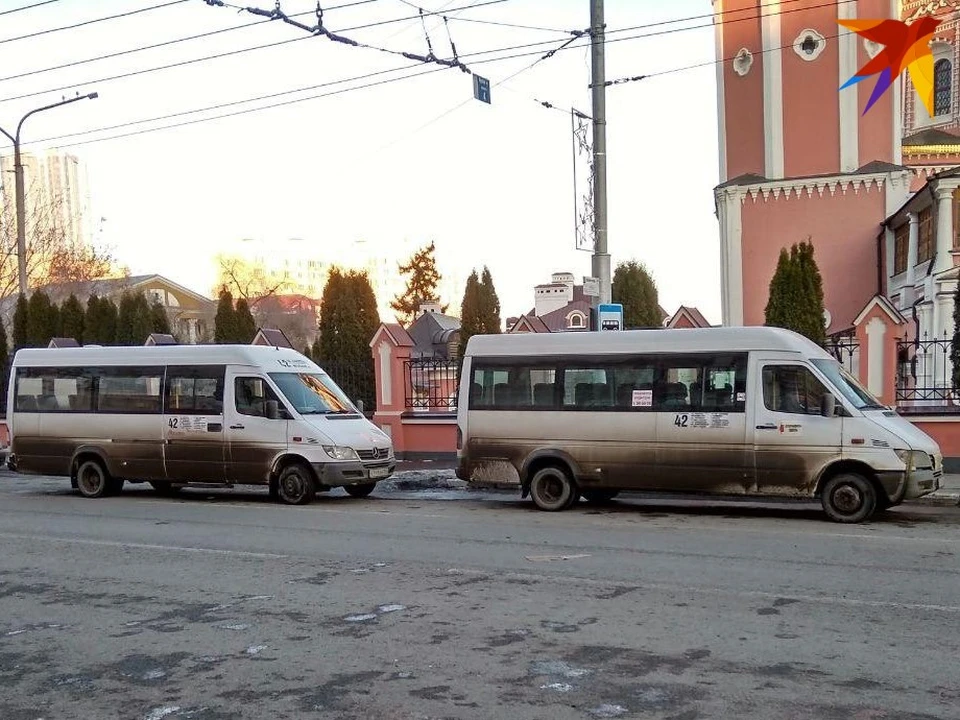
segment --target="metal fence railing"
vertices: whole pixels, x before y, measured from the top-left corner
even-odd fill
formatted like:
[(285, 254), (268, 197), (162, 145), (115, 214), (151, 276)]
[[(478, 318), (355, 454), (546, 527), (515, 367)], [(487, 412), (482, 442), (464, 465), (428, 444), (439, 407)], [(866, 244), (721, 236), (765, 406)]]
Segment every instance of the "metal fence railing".
[(457, 408), (457, 396), (459, 364), (454, 360), (427, 358), (420, 358), (404, 361), (405, 407), (409, 410), (420, 412), (454, 412)]
[(859, 377), (860, 363), (860, 347), (859, 342), (855, 336), (850, 334), (832, 336), (828, 338), (825, 348), (830, 354), (834, 356), (847, 371), (855, 377)]
[(947, 338), (928, 340), (903, 341), (897, 342), (897, 355), (896, 400), (898, 405), (921, 407), (940, 406), (955, 406), (956, 394), (952, 377), (953, 371), (951, 359), (952, 341)]

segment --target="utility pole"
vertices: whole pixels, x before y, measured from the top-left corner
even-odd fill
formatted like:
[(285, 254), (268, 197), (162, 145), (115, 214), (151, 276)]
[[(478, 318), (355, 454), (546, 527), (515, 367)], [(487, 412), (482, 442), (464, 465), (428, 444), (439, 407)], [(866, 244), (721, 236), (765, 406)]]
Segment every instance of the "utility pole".
[(17, 227), (17, 245), (19, 288), (20, 294), (26, 296), (28, 289), (26, 258), (26, 230), (24, 174), (21, 155), (20, 138), (23, 124), (31, 115), (82, 100), (98, 98), (98, 93), (94, 92), (83, 96), (79, 95), (75, 97), (35, 109), (25, 114), (20, 120), (16, 128), (16, 132), (13, 136), (0, 126), (0, 132), (14, 143), (15, 183)]
[(605, 65), (605, 41), (604, 0), (591, 0), (592, 108), (594, 180), (594, 239), (595, 245), (592, 260), (592, 275), (600, 280), (600, 304), (611, 303), (611, 264), (607, 243), (607, 197), (606, 174)]

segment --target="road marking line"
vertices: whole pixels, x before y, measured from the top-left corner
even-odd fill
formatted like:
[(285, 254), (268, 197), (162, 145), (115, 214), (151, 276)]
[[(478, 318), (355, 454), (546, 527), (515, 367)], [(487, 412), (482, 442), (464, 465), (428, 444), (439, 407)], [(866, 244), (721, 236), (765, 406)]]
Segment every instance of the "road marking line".
[(222, 555), (232, 555), (264, 559), (285, 559), (290, 557), (286, 555), (222, 549), (137, 543), (88, 539), (82, 538), (70, 538), (36, 535), (24, 535), (8, 533), (0, 533), (0, 539), (12, 539), (34, 541), (63, 542), (74, 544), (155, 550), (217, 554)]
[(577, 554), (573, 555), (551, 555), (529, 556), (525, 556), (525, 559), (532, 562), (548, 562), (586, 558), (591, 556), (588, 554)]

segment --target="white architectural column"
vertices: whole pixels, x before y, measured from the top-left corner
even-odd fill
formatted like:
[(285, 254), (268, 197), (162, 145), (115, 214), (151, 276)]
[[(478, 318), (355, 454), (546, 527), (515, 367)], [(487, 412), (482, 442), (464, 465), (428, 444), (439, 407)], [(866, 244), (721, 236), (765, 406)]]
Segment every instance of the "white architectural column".
[[(840, 172), (854, 172), (859, 166), (859, 115), (858, 111), (859, 85), (855, 85), (838, 92), (840, 133)], [(840, 32), (839, 41), (839, 87), (849, 80), (858, 70), (858, 34), (843, 28)], [(840, 2), (837, 7), (838, 20), (853, 19), (857, 17), (857, 2)]]
[(727, 181), (726, 123), (725, 112), (725, 93), (724, 76), (726, 65), (724, 58), (723, 23), (724, 4), (723, 0), (714, 0), (714, 17), (715, 39), (718, 118), (718, 142), (720, 173), (718, 182), (723, 183)]
[(946, 188), (938, 187), (936, 191), (937, 202), (936, 249), (936, 258), (933, 273), (940, 273), (953, 267), (951, 252), (953, 245), (953, 188)]
[(884, 339), (887, 328), (886, 324), (880, 319), (875, 317), (867, 323), (865, 330), (867, 337), (868, 363), (867, 372), (867, 389), (875, 395), (879, 396), (883, 394), (884, 374)]
[(917, 265), (918, 251), (918, 213), (908, 213), (909, 225), (908, 252), (907, 264), (908, 281), (911, 286), (916, 282), (916, 273), (915, 266)]
[(742, 326), (744, 321), (743, 316), (743, 275), (742, 252), (742, 218), (741, 189), (728, 188), (719, 191), (716, 196), (720, 231), (721, 252), (722, 322), (724, 326)]
[(765, 176), (770, 179), (782, 179), (784, 175), (783, 102), (782, 63), (782, 47), (784, 43), (781, 36), (781, 9), (779, 0), (761, 0), (761, 19), (763, 62), (765, 157)]

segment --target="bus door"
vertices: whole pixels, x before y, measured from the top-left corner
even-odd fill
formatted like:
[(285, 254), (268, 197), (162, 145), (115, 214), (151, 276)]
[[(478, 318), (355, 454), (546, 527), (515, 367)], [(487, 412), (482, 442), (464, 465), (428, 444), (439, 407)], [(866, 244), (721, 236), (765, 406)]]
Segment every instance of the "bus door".
[(167, 479), (171, 481), (226, 482), (225, 463), (226, 458), (223, 404), (225, 376), (225, 366), (167, 367), (163, 424), (164, 440), (164, 453)]

